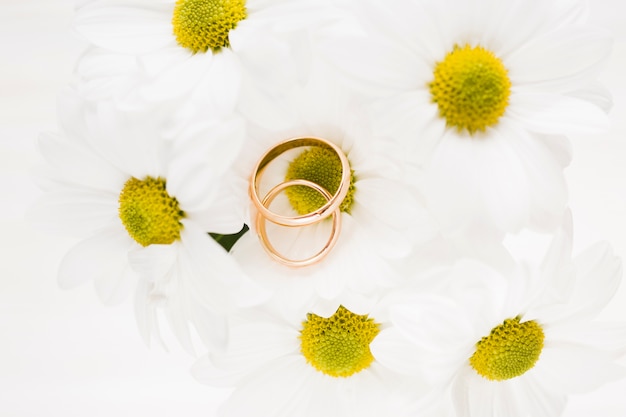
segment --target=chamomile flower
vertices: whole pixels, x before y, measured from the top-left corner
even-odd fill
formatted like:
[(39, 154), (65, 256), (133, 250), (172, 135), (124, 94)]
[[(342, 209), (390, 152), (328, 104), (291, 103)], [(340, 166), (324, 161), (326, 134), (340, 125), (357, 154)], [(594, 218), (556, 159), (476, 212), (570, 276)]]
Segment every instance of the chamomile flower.
[(278, 314), (270, 308), (258, 309), (244, 312), (233, 320), (228, 348), (223, 352), (213, 352), (198, 360), (192, 371), (199, 381), (212, 386), (235, 387), (234, 391), (217, 412), (220, 417), (245, 415), (270, 417), (291, 415), (296, 416), (379, 416), (389, 412), (399, 416), (407, 403), (407, 399), (424, 390), (424, 386), (420, 380), (405, 377), (382, 366), (371, 353), (369, 346), (387, 323), (384, 302), (373, 302), (368, 305), (362, 304), (358, 313), (341, 304), (326, 303), (326, 314), (307, 313), (306, 304), (286, 315)]
[(110, 52), (88, 52), (78, 68), (88, 79), (114, 77), (119, 91), (109, 92), (122, 100), (125, 105), (138, 106), (149, 104), (155, 100), (165, 100), (177, 97), (197, 96), (231, 110), (244, 95), (244, 103), (263, 101), (288, 89), (302, 77), (309, 58), (306, 30), (332, 17), (329, 6), (323, 2), (308, 0), (174, 0), (160, 1), (138, 0), (95, 0), (78, 7), (74, 28), (95, 46)]
[[(449, 396), (443, 400), (454, 405), (457, 416), (474, 417), (487, 415), (519, 417), (534, 416), (559, 416), (564, 409), (568, 395), (586, 392), (626, 375), (616, 361), (624, 352), (623, 346), (626, 339), (626, 324), (597, 322), (594, 318), (614, 294), (621, 280), (621, 263), (606, 244), (596, 244), (571, 261), (569, 251), (571, 246), (566, 233), (561, 232), (555, 239), (540, 269), (533, 271), (522, 268), (507, 276), (483, 264), (467, 261), (460, 262), (453, 268), (433, 275), (439, 288), (426, 297), (423, 293), (413, 292), (413, 300), (390, 307), (390, 320), (393, 325), (383, 331), (372, 345), (372, 352), (380, 362), (400, 372), (423, 375), (435, 388), (447, 390)], [(387, 346), (396, 346), (395, 352), (391, 353)]]
[[(249, 139), (236, 165), (241, 182), (240, 189), (247, 190), (254, 166), (263, 154), (287, 139), (312, 137), (324, 139), (340, 148), (348, 160), (350, 175), (348, 192), (340, 206), (341, 227), (336, 244), (325, 257), (315, 264), (298, 268), (283, 265), (271, 258), (263, 249), (255, 229), (256, 210), (252, 210), (247, 222), (254, 230), (233, 247), (233, 254), (249, 275), (279, 291), (296, 303), (298, 293), (305, 297), (320, 296), (331, 299), (348, 290), (365, 294), (394, 285), (400, 275), (395, 272), (395, 263), (407, 257), (415, 245), (427, 241), (437, 234), (437, 230), (419, 199), (401, 179), (394, 159), (384, 153), (386, 144), (371, 135), (366, 115), (359, 109), (359, 102), (329, 76), (325, 76), (325, 68), (318, 68), (310, 83), (295, 94), (273, 104), (289, 109), (291, 125), (287, 127), (251, 127), (248, 132)], [(336, 193), (342, 180), (343, 169), (338, 155), (329, 149), (317, 146), (308, 146), (291, 150), (275, 160), (265, 173), (259, 188), (261, 198), (274, 186), (297, 178), (314, 182), (332, 194)], [(334, 222), (330, 219), (308, 226), (293, 228), (266, 222), (268, 239), (282, 256), (295, 260), (306, 259), (324, 248), (333, 232)], [(300, 186), (289, 187), (272, 202), (271, 211), (292, 217), (313, 212), (326, 202), (315, 190)], [(251, 206), (250, 198), (246, 193), (242, 205)]]
[(165, 116), (156, 109), (148, 114), (123, 114), (113, 109), (111, 104), (104, 102), (95, 107), (86, 105), (71, 92), (61, 98), (63, 135), (42, 134), (39, 145), (46, 163), (42, 170), (42, 185), (46, 192), (31, 213), (32, 220), (46, 228), (84, 238), (65, 255), (61, 263), (58, 278), (61, 287), (70, 288), (87, 281), (94, 281), (98, 295), (106, 304), (121, 301), (135, 287), (135, 309), (140, 332), (148, 342), (159, 334), (157, 316), (161, 310), (169, 321), (172, 330), (185, 348), (192, 351), (190, 324), (196, 329), (204, 342), (212, 346), (224, 342), (226, 331), (223, 315), (231, 309), (236, 297), (233, 293), (245, 280), (237, 266), (207, 232), (236, 233), (243, 226), (243, 213), (232, 204), (223, 174), (236, 155), (245, 133), (239, 119), (212, 121), (189, 130), (174, 142), (163, 140), (160, 133)]
[[(595, 84), (595, 78), (610, 53), (611, 43), (605, 31), (585, 26), (586, 4), (575, 0), (556, 1), (518, 0), (503, 2), (495, 0), (433, 1), (394, 0), (389, 2), (363, 1), (356, 8), (366, 35), (346, 42), (331, 41), (325, 49), (334, 62), (354, 79), (366, 81), (365, 88), (378, 97), (370, 109), (378, 130), (399, 141), (411, 168), (423, 174), (423, 190), (429, 205), (447, 232), (454, 233), (476, 223), (486, 224), (504, 232), (513, 232), (527, 226), (550, 230), (558, 228), (566, 205), (567, 195), (562, 170), (569, 161), (569, 144), (562, 135), (603, 132), (609, 127), (605, 110), (610, 102), (608, 94)], [(342, 53), (349, 47), (351, 54)]]

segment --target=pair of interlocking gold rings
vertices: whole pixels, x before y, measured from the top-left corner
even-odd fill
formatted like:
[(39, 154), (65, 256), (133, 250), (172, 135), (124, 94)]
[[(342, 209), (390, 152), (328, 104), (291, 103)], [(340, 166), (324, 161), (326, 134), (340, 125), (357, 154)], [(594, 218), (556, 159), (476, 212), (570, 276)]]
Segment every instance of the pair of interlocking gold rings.
[[(351, 178), (351, 171), (349, 161), (341, 149), (334, 144), (324, 139), (313, 137), (299, 137), (286, 140), (269, 149), (260, 159), (254, 169), (250, 180), (249, 189), (250, 197), (256, 209), (255, 225), (261, 244), (270, 257), (280, 263), (292, 267), (302, 267), (314, 264), (326, 257), (337, 241), (341, 227), (340, 206), (348, 192)], [(264, 170), (276, 158), (291, 149), (312, 146), (324, 148), (334, 151), (341, 161), (342, 173), (340, 185), (334, 195), (317, 183), (303, 179), (295, 179), (283, 182), (273, 187), (262, 199), (259, 195), (259, 189)], [(329, 217), (332, 217), (332, 224), (331, 235), (322, 249), (314, 255), (308, 258), (299, 260), (290, 259), (278, 252), (268, 239), (266, 228), (266, 221), (282, 226), (295, 228), (314, 225)], [(315, 190), (325, 198), (326, 202), (323, 206), (312, 212), (303, 215), (293, 216), (283, 216), (270, 210), (271, 203), (283, 190), (293, 186), (304, 186)]]

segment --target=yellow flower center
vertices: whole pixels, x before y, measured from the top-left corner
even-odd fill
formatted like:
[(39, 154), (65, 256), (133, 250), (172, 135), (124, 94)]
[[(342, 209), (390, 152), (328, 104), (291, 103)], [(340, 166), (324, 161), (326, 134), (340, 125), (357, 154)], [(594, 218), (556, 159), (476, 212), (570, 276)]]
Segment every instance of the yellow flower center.
[(247, 17), (247, 11), (245, 5), (245, 0), (177, 0), (174, 10), (172, 20), (173, 32), (179, 44), (195, 53), (200, 52), (206, 52), (209, 48), (215, 53), (222, 48), (230, 46), (228, 35), (230, 30), (234, 29), (239, 22)]
[(330, 318), (324, 318), (311, 313), (307, 314), (307, 320), (303, 323), (300, 337), (301, 343), (301, 351), (308, 363), (318, 370), (327, 375), (335, 377), (348, 377), (368, 367), (374, 359), (368, 346), (379, 332), (379, 325), (365, 315), (358, 315), (351, 312), (341, 305)]
[(183, 226), (180, 220), (185, 217), (185, 213), (179, 208), (178, 201), (167, 193), (165, 180), (161, 178), (154, 178), (149, 176), (142, 180), (132, 177), (126, 182), (119, 198), (119, 216), (130, 236), (138, 243), (145, 247), (152, 244), (170, 244), (179, 239), (181, 230)]
[[(297, 179), (304, 179), (318, 184), (334, 195), (337, 191), (341, 183), (342, 169), (340, 158), (330, 149), (319, 147), (311, 147), (300, 154), (290, 163), (285, 177), (286, 181)], [(320, 193), (310, 187), (300, 186), (286, 188), (285, 193), (291, 205), (298, 214), (303, 215), (313, 212), (324, 205), (327, 201)], [(354, 201), (355, 185), (354, 171), (351, 171), (350, 185), (346, 196), (339, 207), (342, 212), (350, 213)]]
[(511, 83), (508, 77), (508, 73), (501, 60), (490, 51), (479, 46), (473, 47), (467, 45), (461, 48), (457, 46), (445, 56), (444, 60), (436, 64), (434, 72), (434, 79), (429, 85), (432, 101), (438, 105), (439, 116), (445, 119), (448, 127), (455, 127), (458, 131), (467, 130), (471, 135), (477, 131), (485, 131), (487, 127), (495, 126), (508, 105)]
[(475, 352), (470, 359), (470, 363), (477, 373), (490, 380), (502, 381), (520, 376), (532, 368), (538, 360), (544, 345), (544, 333), (542, 327), (534, 321), (520, 322), (521, 316), (511, 319), (507, 319), (501, 324), (492, 329), (490, 335), (484, 337), (477, 343)]

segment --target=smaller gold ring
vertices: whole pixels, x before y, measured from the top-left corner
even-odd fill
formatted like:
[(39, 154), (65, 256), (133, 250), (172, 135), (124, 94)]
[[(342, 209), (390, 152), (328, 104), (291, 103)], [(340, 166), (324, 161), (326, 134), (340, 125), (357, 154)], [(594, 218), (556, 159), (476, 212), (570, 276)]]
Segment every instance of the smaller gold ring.
[[(350, 164), (348, 159), (341, 149), (336, 145), (324, 139), (312, 137), (299, 137), (286, 140), (278, 144), (265, 153), (258, 162), (253, 171), (249, 186), (249, 193), (252, 201), (259, 213), (268, 220), (276, 224), (293, 227), (310, 225), (318, 222), (328, 217), (338, 209), (348, 193), (350, 184), (351, 174)], [(336, 153), (340, 160), (342, 168), (342, 175), (340, 184), (336, 193), (328, 198), (324, 205), (313, 212), (297, 216), (283, 216), (275, 213), (270, 210), (264, 205), (259, 196), (259, 187), (263, 172), (270, 162), (285, 152), (291, 149), (306, 146), (315, 146), (329, 149)]]
[[(337, 242), (341, 225), (341, 217), (339, 208), (336, 208), (330, 215), (333, 221), (330, 238), (318, 253), (308, 258), (301, 260), (294, 260), (286, 258), (278, 252), (270, 242), (268, 238), (265, 226), (268, 219), (264, 217), (261, 212), (257, 212), (256, 219), (256, 227), (260, 242), (265, 250), (271, 258), (284, 265), (291, 267), (302, 267), (314, 264), (324, 258)], [(268, 207), (279, 193), (291, 186), (306, 186), (319, 192), (328, 202), (333, 196), (323, 187), (313, 182), (301, 178), (281, 183), (272, 188), (263, 199), (262, 203), (264, 207)], [(290, 225), (286, 227), (295, 227)]]

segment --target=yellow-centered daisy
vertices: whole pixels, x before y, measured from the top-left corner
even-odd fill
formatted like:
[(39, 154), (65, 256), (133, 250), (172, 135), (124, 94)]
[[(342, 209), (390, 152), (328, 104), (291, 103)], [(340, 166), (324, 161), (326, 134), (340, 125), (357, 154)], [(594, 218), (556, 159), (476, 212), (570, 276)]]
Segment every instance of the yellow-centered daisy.
[(518, 316), (512, 319), (507, 319), (501, 324), (493, 328), (489, 335), (484, 337), (477, 343), (475, 352), (469, 360), (472, 367), (480, 375), (490, 380), (502, 381), (520, 376), (532, 368), (539, 358), (544, 344), (544, 333), (542, 327), (535, 321), (520, 322), (522, 317)]
[[(304, 151), (290, 163), (285, 176), (285, 181), (297, 179), (303, 179), (311, 181), (325, 188), (332, 196), (336, 193), (341, 183), (342, 169), (339, 157), (330, 149), (318, 147), (313, 147)], [(285, 192), (294, 210), (301, 215), (313, 212), (324, 205), (326, 201), (320, 193), (309, 187), (300, 186), (288, 187)], [(349, 214), (354, 203), (355, 183), (354, 170), (351, 170), (349, 191), (340, 206), (341, 211)]]
[(307, 314), (307, 320), (303, 322), (300, 337), (302, 354), (309, 364), (324, 374), (335, 377), (348, 377), (369, 367), (374, 359), (370, 350), (369, 345), (379, 332), (379, 325), (366, 315), (356, 315), (341, 305), (331, 317), (325, 318), (311, 313)]
[(240, 21), (246, 18), (247, 13), (245, 0), (178, 0), (175, 6), (172, 19), (173, 32), (179, 45), (190, 50), (194, 53), (211, 51), (216, 52), (223, 48), (230, 46), (228, 35), (230, 31), (235, 28)]
[(612, 52), (610, 34), (585, 24), (585, 11), (581, 1), (548, 2), (539, 0), (477, 0), (424, 2), (411, 0), (395, 0), (391, 8), (386, 2), (365, 2), (359, 6), (359, 21), (367, 36), (328, 40), (325, 53), (369, 95), (369, 108), (375, 131), (397, 145), (397, 154), (404, 158), (407, 171), (415, 170), (413, 183), (423, 195), (444, 234), (457, 234), (473, 228), (486, 226), (498, 233), (514, 233), (526, 227), (549, 231), (557, 229), (568, 199), (563, 170), (569, 162), (567, 135), (603, 133), (610, 127), (607, 113), (611, 100), (605, 89), (596, 84), (597, 74)]
[(442, 61), (437, 63), (434, 70), (434, 79), (428, 84), (433, 102), (437, 104), (439, 112), (439, 116), (445, 119), (447, 125), (460, 131), (465, 130), (472, 134), (478, 131), (484, 131), (488, 128), (496, 125), (508, 106), (511, 84), (506, 69), (501, 60), (490, 51), (480, 46), (473, 47), (466, 45), (462, 47), (456, 46), (448, 53)]
[(166, 181), (162, 178), (154, 178), (149, 176), (141, 180), (132, 177), (125, 184), (119, 198), (119, 216), (129, 234), (135, 241), (143, 246), (154, 244), (170, 244), (179, 239), (182, 226), (181, 219), (185, 217), (185, 213), (180, 208), (177, 199), (169, 195), (166, 189)]

